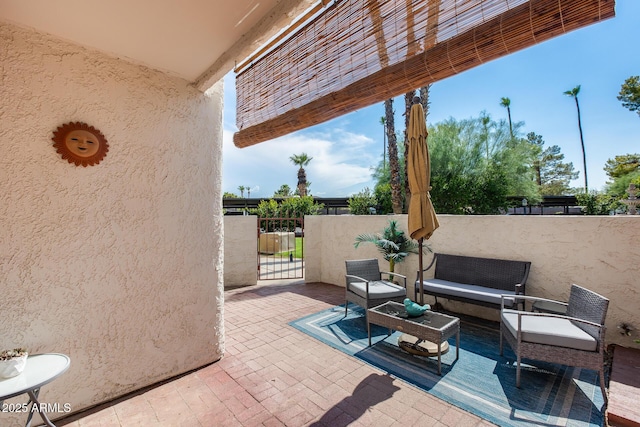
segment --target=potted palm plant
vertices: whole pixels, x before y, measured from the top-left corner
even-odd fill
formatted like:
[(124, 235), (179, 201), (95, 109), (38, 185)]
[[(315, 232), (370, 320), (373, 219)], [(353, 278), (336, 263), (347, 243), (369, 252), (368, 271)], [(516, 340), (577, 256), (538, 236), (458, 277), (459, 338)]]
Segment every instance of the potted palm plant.
[(10, 350), (4, 350), (0, 352), (0, 378), (7, 379), (19, 375), (24, 369), (26, 365), (28, 354), (27, 350), (23, 348), (17, 348)]
[[(389, 262), (389, 272), (394, 272), (395, 264), (402, 262), (410, 254), (418, 254), (419, 246), (417, 242), (407, 237), (404, 231), (398, 229), (397, 220), (390, 220), (388, 226), (380, 233), (367, 233), (358, 235), (355, 240), (354, 247), (358, 248), (361, 243), (373, 243), (383, 255), (383, 258)], [(423, 251), (431, 252), (431, 248), (425, 244)]]

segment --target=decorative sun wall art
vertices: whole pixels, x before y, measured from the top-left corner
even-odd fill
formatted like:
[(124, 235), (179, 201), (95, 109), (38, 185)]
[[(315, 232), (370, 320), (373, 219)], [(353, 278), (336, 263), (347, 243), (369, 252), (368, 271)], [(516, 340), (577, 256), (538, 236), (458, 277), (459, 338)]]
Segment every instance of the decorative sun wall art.
[(76, 166), (92, 166), (98, 164), (105, 157), (108, 150), (108, 144), (106, 139), (100, 131), (82, 122), (70, 122), (58, 127), (53, 136), (54, 146), (59, 154), (70, 163), (75, 163)]

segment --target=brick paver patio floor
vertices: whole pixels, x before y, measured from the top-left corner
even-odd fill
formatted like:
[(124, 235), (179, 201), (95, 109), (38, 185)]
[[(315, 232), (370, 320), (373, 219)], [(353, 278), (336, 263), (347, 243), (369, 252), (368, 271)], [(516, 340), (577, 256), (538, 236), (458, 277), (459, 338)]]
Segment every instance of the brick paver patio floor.
[(56, 422), (57, 426), (85, 427), (94, 426), (308, 426), (488, 426), (492, 424), (442, 401), (375, 368), (328, 346), (288, 326), (287, 322), (345, 302), (343, 288), (327, 284), (294, 282), (262, 282), (257, 286), (225, 290), (225, 355), (218, 362), (118, 400)]

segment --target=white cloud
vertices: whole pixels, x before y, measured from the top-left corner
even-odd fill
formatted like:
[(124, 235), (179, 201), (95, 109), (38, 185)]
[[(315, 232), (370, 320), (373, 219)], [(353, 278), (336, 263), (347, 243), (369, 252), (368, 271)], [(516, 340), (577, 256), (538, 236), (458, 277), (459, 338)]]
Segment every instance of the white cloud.
[(327, 130), (324, 128), (322, 132), (310, 130), (298, 132), (252, 146), (240, 149), (234, 146), (232, 140), (233, 131), (225, 128), (224, 135), (223, 158), (223, 191), (238, 193), (237, 187), (241, 185), (252, 187), (251, 195), (257, 197), (268, 197), (284, 183), (294, 189), (297, 183), (297, 167), (288, 159), (295, 154), (305, 153), (313, 158), (306, 168), (307, 178), (311, 183), (311, 191), (312, 195), (332, 197), (347, 196), (367, 186), (372, 187), (371, 176), (371, 169), (379, 160), (374, 141), (365, 136), (340, 129)]

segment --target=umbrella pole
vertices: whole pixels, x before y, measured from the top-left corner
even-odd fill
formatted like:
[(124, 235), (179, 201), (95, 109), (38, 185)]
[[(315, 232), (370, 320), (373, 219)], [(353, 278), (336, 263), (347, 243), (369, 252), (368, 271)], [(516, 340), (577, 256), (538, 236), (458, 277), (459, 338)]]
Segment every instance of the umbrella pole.
[(419, 242), (419, 277), (420, 299), (420, 304), (422, 305), (424, 304), (423, 285), (423, 273), (424, 275), (423, 268), (423, 238), (420, 238), (418, 242)]

